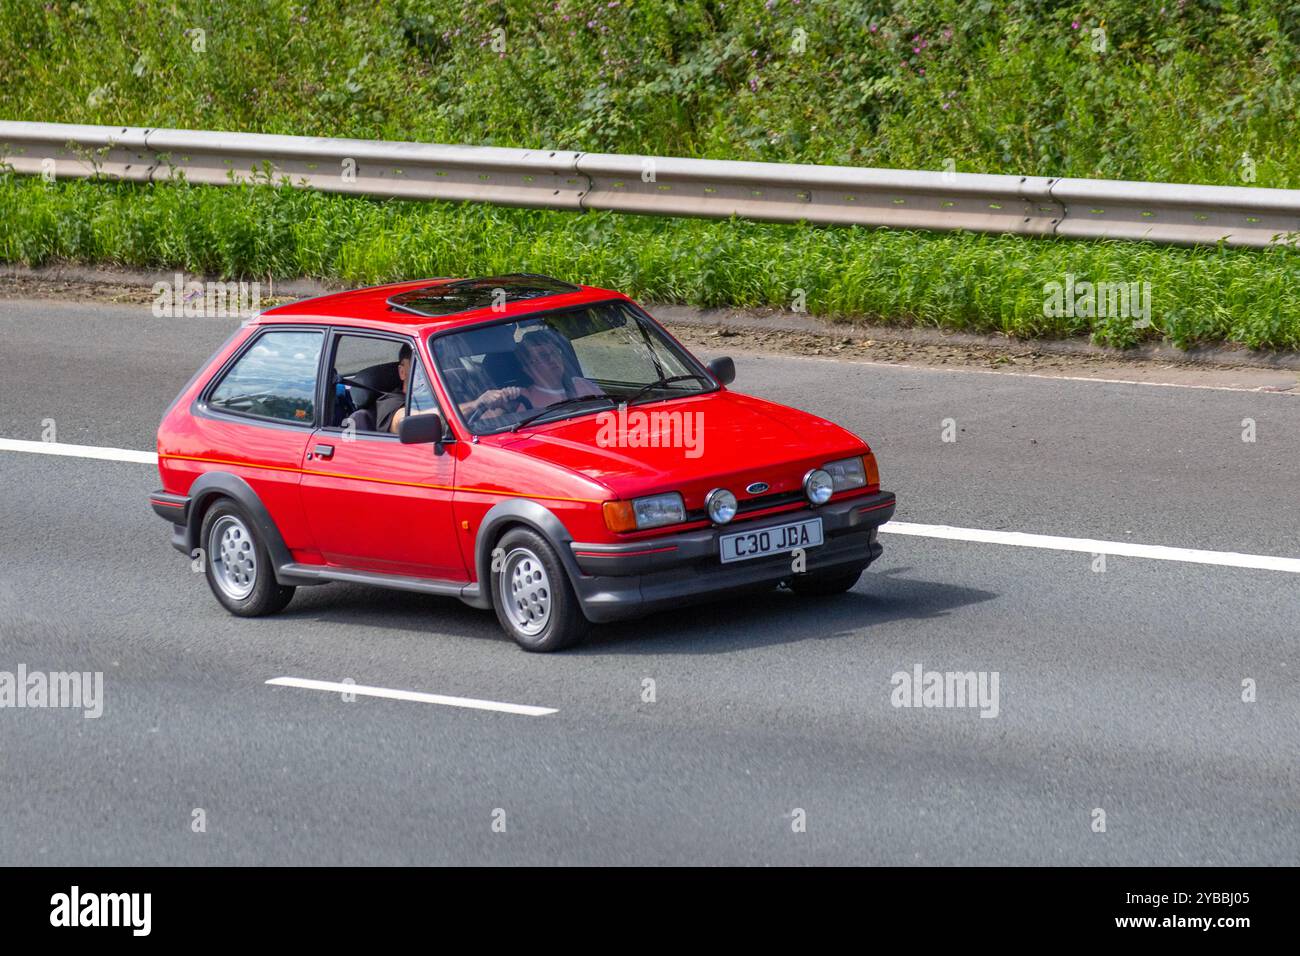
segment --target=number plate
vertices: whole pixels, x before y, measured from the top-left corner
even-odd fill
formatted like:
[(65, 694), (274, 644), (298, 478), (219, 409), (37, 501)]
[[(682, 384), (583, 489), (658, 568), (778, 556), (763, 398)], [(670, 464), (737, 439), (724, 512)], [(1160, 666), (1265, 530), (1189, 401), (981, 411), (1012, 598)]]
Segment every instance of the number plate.
[(820, 546), (824, 542), (821, 518), (814, 518), (783, 525), (724, 535), (719, 540), (721, 561), (725, 563), (746, 560), (767, 555), (790, 552), (796, 549)]

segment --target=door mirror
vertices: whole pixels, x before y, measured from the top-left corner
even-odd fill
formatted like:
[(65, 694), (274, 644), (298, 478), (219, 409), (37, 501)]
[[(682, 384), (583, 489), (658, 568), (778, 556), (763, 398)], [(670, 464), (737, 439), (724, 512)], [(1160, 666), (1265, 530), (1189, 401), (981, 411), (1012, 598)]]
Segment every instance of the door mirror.
[(402, 444), (424, 444), (431, 443), (440, 444), (444, 441), (445, 427), (441, 415), (431, 412), (423, 414), (407, 415), (401, 421), (398, 427), (398, 434)]
[(736, 374), (734, 361), (729, 357), (719, 357), (710, 361), (707, 365), (709, 371), (723, 386), (728, 385), (734, 381)]

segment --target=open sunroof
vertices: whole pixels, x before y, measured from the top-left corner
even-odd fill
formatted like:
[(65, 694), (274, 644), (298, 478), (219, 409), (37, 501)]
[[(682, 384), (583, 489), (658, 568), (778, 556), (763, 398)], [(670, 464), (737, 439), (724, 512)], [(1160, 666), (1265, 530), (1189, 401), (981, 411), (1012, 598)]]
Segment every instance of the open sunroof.
[(579, 287), (547, 276), (531, 274), (510, 274), (494, 277), (467, 279), (408, 291), (390, 297), (387, 302), (394, 309), (422, 316), (439, 317), (494, 306), (502, 306), (514, 302), (579, 291)]

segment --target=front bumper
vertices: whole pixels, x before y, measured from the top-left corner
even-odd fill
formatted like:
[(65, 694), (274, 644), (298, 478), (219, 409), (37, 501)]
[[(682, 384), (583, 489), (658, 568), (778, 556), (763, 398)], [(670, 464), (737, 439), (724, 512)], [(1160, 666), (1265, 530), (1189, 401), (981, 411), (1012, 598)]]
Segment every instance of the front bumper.
[(763, 529), (813, 517), (822, 518), (824, 543), (806, 551), (806, 572), (866, 567), (884, 551), (877, 540), (877, 528), (893, 516), (896, 496), (889, 491), (755, 519), (617, 545), (571, 543), (570, 547), (580, 573), (572, 582), (587, 619), (597, 623), (637, 616), (647, 612), (710, 599), (759, 585), (774, 584), (793, 576), (790, 555), (785, 553), (723, 564), (719, 558), (719, 535)]

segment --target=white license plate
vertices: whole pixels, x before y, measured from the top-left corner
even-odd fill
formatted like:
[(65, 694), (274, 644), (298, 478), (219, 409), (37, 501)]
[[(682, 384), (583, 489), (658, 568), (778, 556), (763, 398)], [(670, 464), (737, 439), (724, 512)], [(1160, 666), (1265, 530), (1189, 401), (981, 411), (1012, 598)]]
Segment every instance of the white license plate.
[(723, 535), (719, 538), (721, 562), (725, 563), (746, 560), (767, 555), (790, 552), (796, 549), (820, 546), (824, 542), (821, 518), (813, 518), (788, 524)]

